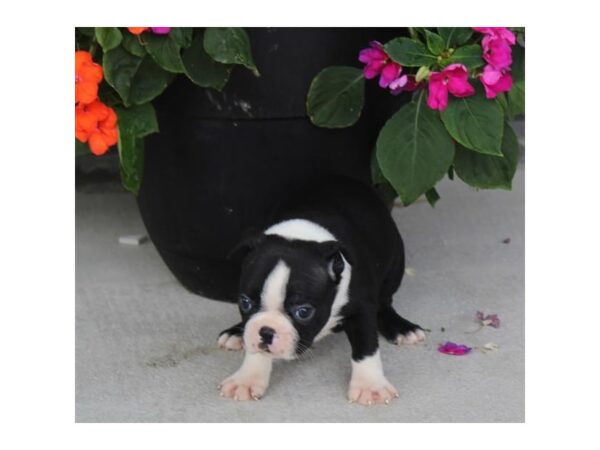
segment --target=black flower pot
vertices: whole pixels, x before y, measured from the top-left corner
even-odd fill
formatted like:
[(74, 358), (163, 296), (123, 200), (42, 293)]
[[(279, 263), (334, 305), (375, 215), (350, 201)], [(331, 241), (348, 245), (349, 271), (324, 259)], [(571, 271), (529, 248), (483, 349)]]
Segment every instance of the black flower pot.
[(370, 183), (370, 158), (378, 132), (385, 120), (409, 98), (404, 96), (394, 97), (378, 86), (375, 80), (367, 82), (366, 103), (360, 120), (354, 126), (343, 129), (325, 129), (314, 126), (307, 117), (305, 105), (307, 92), (313, 77), (325, 67), (333, 65), (359, 66), (357, 53), (375, 39), (384, 42), (400, 34), (400, 30), (378, 29), (248, 29), (254, 58), (262, 76), (257, 78), (242, 67), (236, 67), (223, 93), (198, 87), (180, 76), (155, 103), (161, 132), (146, 138), (144, 176), (138, 199), (141, 215), (151, 238), (164, 261), (179, 281), (192, 292), (216, 299), (233, 300), (237, 291), (239, 265), (226, 257), (246, 230), (258, 226), (289, 198), (323, 177), (342, 174)]

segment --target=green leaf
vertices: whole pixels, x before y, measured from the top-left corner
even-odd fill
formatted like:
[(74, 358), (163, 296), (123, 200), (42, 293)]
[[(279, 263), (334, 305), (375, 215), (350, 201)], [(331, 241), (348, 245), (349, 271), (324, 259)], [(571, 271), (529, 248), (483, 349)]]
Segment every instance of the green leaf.
[(187, 27), (175, 27), (177, 28), (172, 28), (168, 35), (168, 37), (176, 42), (179, 46), (183, 48), (187, 48), (191, 45), (193, 37), (193, 28)]
[(430, 53), (424, 44), (405, 37), (401, 37), (394, 39), (385, 44), (384, 49), (395, 62), (407, 67), (416, 67), (426, 65), (431, 65), (437, 61), (437, 57)]
[(437, 34), (425, 29), (426, 40), (429, 51), (434, 55), (440, 55), (445, 49), (445, 44), (443, 39)]
[(118, 47), (104, 54), (103, 65), (106, 81), (118, 92), (125, 106), (129, 106), (132, 104), (139, 104), (148, 102), (164, 91), (172, 78), (170, 74), (159, 67), (148, 54), (143, 58), (131, 54), (120, 47)]
[(511, 89), (508, 93), (508, 109), (511, 116), (521, 115), (525, 113), (525, 80), (514, 82)]
[(141, 185), (143, 174), (144, 156), (143, 139), (137, 137), (131, 132), (126, 129), (122, 130), (119, 125), (119, 136), (118, 147), (120, 164), (120, 168), (122, 185), (128, 190), (136, 195), (138, 194)]
[(353, 125), (359, 119), (364, 102), (365, 81), (361, 69), (344, 66), (332, 66), (324, 69), (312, 79), (307, 98), (307, 112), (312, 123), (318, 126), (329, 128), (343, 128)]
[(115, 110), (118, 118), (119, 130), (127, 133), (132, 134), (136, 137), (141, 138), (159, 131), (158, 124), (154, 108), (151, 103), (144, 103), (146, 104), (136, 105), (128, 108), (120, 107), (116, 107)]
[(448, 177), (450, 180), (454, 180), (454, 168), (452, 164), (449, 168), (447, 173)]
[(106, 80), (119, 94), (125, 105), (129, 105), (129, 95), (132, 81), (142, 62), (142, 58), (131, 54), (119, 47), (109, 51), (104, 54), (103, 63), (104, 75)]
[(129, 98), (129, 104), (143, 104), (152, 100), (162, 93), (172, 80), (174, 75), (164, 70), (155, 63), (150, 56), (146, 56), (143, 60), (133, 78)]
[(443, 66), (456, 63), (465, 65), (469, 69), (474, 69), (483, 66), (485, 62), (482, 57), (482, 50), (481, 45), (469, 45), (461, 47), (455, 50), (453, 54), (443, 62)]
[(518, 45), (513, 46), (512, 53), (512, 57), (511, 74), (514, 81), (525, 81), (525, 49)]
[(499, 93), (496, 98), (496, 100), (501, 106), (505, 115), (509, 115), (509, 109), (507, 97), (505, 93)]
[(389, 119), (380, 132), (377, 142), (377, 159), (382, 172), (385, 177), (399, 194), (403, 204), (408, 205), (434, 186), (446, 173), (454, 158), (454, 144), (440, 120), (437, 112), (427, 107), (423, 90), (416, 102), (405, 105)]
[(475, 95), (469, 97), (461, 98), (450, 96), (448, 106), (441, 114), (442, 121), (452, 137), (461, 144), (470, 149), (481, 153), (495, 155), (502, 155), (501, 146), (504, 123), (504, 114), (501, 106), (497, 101), (487, 99), (483, 93), (483, 89), (478, 87)]
[(519, 115), (525, 113), (525, 49), (519, 45), (513, 46), (512, 57), (511, 73), (513, 80), (513, 85), (511, 89), (507, 94), (508, 102), (508, 110), (511, 116)]
[(196, 36), (192, 42), (190, 47), (183, 52), (182, 58), (185, 72), (189, 79), (199, 86), (213, 88), (219, 91), (223, 89), (227, 82), (233, 66), (219, 63), (213, 60), (206, 52), (203, 45), (204, 37), (202, 33)]
[(206, 51), (215, 61), (226, 64), (237, 64), (242, 65), (251, 70), (254, 75), (258, 77), (260, 74), (252, 58), (250, 43), (247, 33), (243, 28), (207, 28), (204, 34), (204, 47)]
[(464, 182), (474, 187), (482, 189), (493, 189), (498, 188), (510, 190), (512, 187), (512, 181), (518, 164), (519, 156), (519, 146), (517, 136), (510, 126), (506, 123), (502, 145), (502, 157), (481, 154), (465, 148), (461, 145), (457, 145), (454, 167), (457, 174)]
[(440, 198), (439, 194), (436, 189), (432, 187), (432, 188), (427, 191), (426, 191), (425, 195), (427, 200), (431, 207), (435, 207), (435, 205)]
[(110, 84), (106, 83), (100, 83), (98, 91), (98, 98), (104, 103), (108, 106), (114, 107), (123, 103), (121, 98), (114, 88)]
[(444, 42), (446, 48), (455, 48), (466, 43), (472, 35), (474, 31), (470, 28), (462, 27), (438, 27), (438, 33), (442, 38)]
[(175, 41), (168, 36), (160, 35), (156, 35), (148, 32), (144, 37), (145, 47), (148, 52), (159, 66), (165, 70), (174, 73), (184, 73), (184, 68), (180, 54), (181, 48)]
[(123, 38), (122, 43), (123, 48), (133, 55), (143, 57), (147, 54), (145, 47), (141, 45), (140, 40), (137, 36), (127, 32), (123, 34)]
[(89, 37), (93, 37), (95, 34), (95, 29), (92, 27), (76, 27), (76, 30), (82, 34)]
[(104, 52), (106, 52), (120, 45), (122, 40), (122, 36), (121, 32), (118, 28), (110, 27), (95, 27), (95, 35), (97, 40), (102, 48)]
[(371, 169), (371, 180), (373, 185), (383, 184), (388, 182), (382, 172), (377, 159), (376, 154), (376, 149), (373, 150), (371, 157), (370, 167)]

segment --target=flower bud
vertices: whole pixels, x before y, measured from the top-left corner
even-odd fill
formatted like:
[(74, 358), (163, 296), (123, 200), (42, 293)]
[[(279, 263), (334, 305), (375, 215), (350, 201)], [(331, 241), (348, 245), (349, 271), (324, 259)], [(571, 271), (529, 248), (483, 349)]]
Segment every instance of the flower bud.
[(421, 66), (417, 72), (415, 78), (416, 82), (419, 83), (424, 80), (428, 77), (430, 72), (429, 67), (425, 66)]

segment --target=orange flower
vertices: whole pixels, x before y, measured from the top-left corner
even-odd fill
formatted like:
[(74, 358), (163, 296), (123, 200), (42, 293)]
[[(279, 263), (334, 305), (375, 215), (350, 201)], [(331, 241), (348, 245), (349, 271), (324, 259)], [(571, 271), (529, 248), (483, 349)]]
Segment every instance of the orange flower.
[(128, 27), (128, 31), (133, 34), (135, 35), (139, 35), (148, 29), (150, 28), (148, 27)]
[(90, 53), (86, 51), (75, 51), (75, 96), (76, 104), (78, 103), (89, 104), (96, 100), (98, 91), (98, 84), (102, 81), (103, 75), (102, 67), (94, 62), (93, 61)]
[(100, 156), (105, 153), (110, 147), (118, 142), (117, 117), (113, 109), (107, 106), (100, 101), (97, 100), (89, 104), (81, 104), (76, 106), (75, 115), (75, 130), (76, 138), (82, 142), (87, 142), (93, 154)]

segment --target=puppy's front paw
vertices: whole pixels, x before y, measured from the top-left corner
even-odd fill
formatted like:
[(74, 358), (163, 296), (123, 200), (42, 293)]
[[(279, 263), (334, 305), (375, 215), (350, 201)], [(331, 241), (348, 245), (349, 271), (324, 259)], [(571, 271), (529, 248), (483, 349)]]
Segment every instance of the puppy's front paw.
[(242, 336), (234, 334), (230, 334), (224, 331), (219, 337), (218, 342), (218, 347), (228, 350), (239, 350), (243, 349), (243, 341)]
[(401, 344), (409, 345), (416, 344), (425, 341), (426, 336), (424, 331), (420, 328), (416, 328), (412, 330), (405, 333), (400, 333), (397, 337), (394, 343), (397, 345), (403, 345)]
[(236, 373), (222, 382), (219, 387), (220, 387), (221, 396), (241, 401), (248, 400), (258, 400), (265, 394), (267, 387), (267, 383), (259, 377), (255, 376), (251, 376), (244, 374)]
[(388, 404), (393, 398), (397, 398), (399, 395), (395, 387), (384, 378), (375, 382), (355, 381), (351, 381), (348, 392), (348, 398), (350, 403), (355, 402), (362, 405), (383, 404)]

